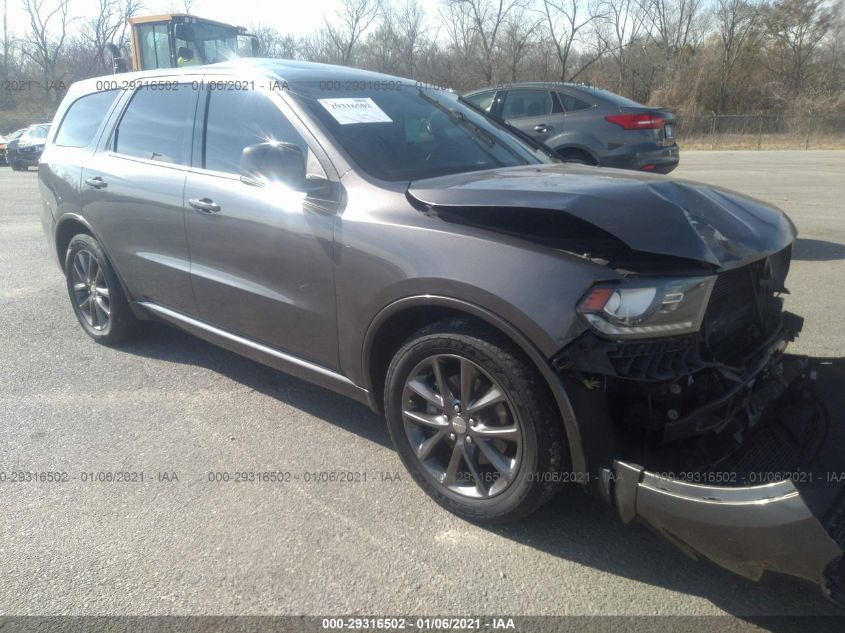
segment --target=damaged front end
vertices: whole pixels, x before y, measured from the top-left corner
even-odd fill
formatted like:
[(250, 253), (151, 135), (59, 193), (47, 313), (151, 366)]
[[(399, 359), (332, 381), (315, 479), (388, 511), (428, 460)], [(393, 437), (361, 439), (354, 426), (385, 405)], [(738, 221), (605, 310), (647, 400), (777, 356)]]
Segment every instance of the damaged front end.
[(623, 522), (641, 521), (694, 557), (704, 558), (754, 580), (770, 570), (819, 583), (830, 598), (845, 606), (845, 465), (842, 461), (845, 425), (827, 413), (845, 411), (845, 366), (786, 354), (786, 347), (801, 331), (803, 319), (782, 309), (796, 228), (782, 212), (759, 201), (694, 183), (556, 165), (493, 170), (412, 182), (406, 195), (417, 210), (447, 222), (518, 238), (604, 267), (610, 272), (577, 298), (576, 319), (560, 340), (563, 349), (551, 360), (559, 375), (579, 430), (591, 488), (616, 508)]
[(756, 427), (729, 453), (714, 451), (709, 460), (704, 457), (712, 446), (703, 435), (695, 460), (686, 463), (683, 458), (692, 442), (666, 445), (664, 455), (657, 451), (625, 456), (623, 452), (600, 470), (599, 493), (616, 508), (623, 522), (642, 522), (693, 558), (703, 558), (756, 581), (766, 572), (779, 572), (818, 584), (829, 598), (845, 608), (845, 473), (841, 448), (845, 439), (845, 425), (836, 417), (845, 403), (841, 389), (845, 376), (845, 364), (786, 355), (780, 361), (795, 378), (759, 419)]
[(787, 345), (800, 331), (804, 320), (782, 309), (781, 295), (790, 255), (787, 250), (717, 275), (698, 329), (690, 334), (660, 338), (612, 339), (594, 329), (584, 332), (552, 360), (563, 378), (582, 428), (593, 427), (587, 434), (598, 492), (615, 507), (624, 522), (639, 520), (695, 558), (703, 558), (757, 581), (766, 570), (788, 574), (820, 584), (828, 596), (845, 607), (843, 549), (845, 542), (845, 470), (841, 457), (845, 431), (828, 412), (844, 410), (840, 388), (845, 382), (845, 367), (784, 353)]

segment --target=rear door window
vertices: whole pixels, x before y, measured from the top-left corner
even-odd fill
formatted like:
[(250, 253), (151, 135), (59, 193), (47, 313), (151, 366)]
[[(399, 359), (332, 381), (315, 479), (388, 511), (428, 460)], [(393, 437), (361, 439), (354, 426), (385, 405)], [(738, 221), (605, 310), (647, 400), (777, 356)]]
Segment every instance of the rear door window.
[(573, 95), (559, 91), (558, 96), (566, 112), (571, 112), (581, 110), (585, 110), (591, 108), (591, 104)]
[(61, 123), (54, 142), (58, 146), (83, 148), (88, 146), (93, 139), (94, 135), (105, 117), (118, 94), (118, 90), (110, 90), (94, 93), (77, 99), (67, 111)]
[(531, 89), (515, 89), (509, 91), (505, 99), (502, 117), (507, 120), (527, 117), (548, 115), (553, 112), (554, 104), (550, 91)]
[(188, 164), (192, 136), (194, 107), (197, 93), (188, 84), (167, 85), (153, 85), (140, 87), (133, 96), (116, 130), (114, 140), (114, 151), (123, 155), (174, 164)]
[(464, 98), (468, 101), (472, 103), (484, 111), (490, 113), (492, 106), (496, 90), (479, 93)]

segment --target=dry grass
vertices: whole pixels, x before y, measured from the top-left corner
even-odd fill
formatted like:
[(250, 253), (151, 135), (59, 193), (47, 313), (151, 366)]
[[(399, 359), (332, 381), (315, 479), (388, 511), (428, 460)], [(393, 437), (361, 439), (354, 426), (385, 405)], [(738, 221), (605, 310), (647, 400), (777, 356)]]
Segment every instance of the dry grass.
[(830, 150), (845, 149), (845, 136), (815, 135), (810, 135), (809, 140), (806, 135), (794, 134), (724, 134), (714, 136), (708, 135), (680, 138), (678, 143), (682, 150), (791, 150), (801, 149)]

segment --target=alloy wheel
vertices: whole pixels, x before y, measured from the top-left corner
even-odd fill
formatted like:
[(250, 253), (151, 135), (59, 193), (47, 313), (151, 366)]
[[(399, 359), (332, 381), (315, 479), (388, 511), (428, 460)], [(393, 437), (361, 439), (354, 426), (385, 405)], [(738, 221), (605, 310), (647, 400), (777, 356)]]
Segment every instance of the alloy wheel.
[(438, 354), (426, 358), (413, 369), (406, 380), (402, 401), (402, 417), (407, 438), (416, 457), (436, 482), (461, 496), (480, 499), (492, 497), (505, 491), (515, 479), (521, 462), (523, 433), (513, 405), (501, 385), (477, 364), (464, 357), (448, 354)]
[(111, 313), (111, 307), (109, 301), (109, 291), (104, 276), (102, 268), (90, 251), (83, 249), (76, 252), (73, 262), (71, 272), (74, 301), (82, 317), (91, 328), (97, 331), (104, 331), (108, 327)]

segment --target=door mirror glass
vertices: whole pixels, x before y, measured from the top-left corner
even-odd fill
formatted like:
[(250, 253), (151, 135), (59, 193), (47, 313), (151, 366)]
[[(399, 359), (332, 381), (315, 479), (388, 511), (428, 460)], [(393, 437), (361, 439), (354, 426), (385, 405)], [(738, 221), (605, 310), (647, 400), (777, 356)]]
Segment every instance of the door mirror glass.
[(266, 142), (248, 146), (243, 149), (240, 161), (240, 177), (243, 182), (256, 186), (265, 186), (271, 184), (282, 184), (296, 191), (304, 191), (306, 187), (306, 161), (302, 150), (295, 144), (283, 142)]

